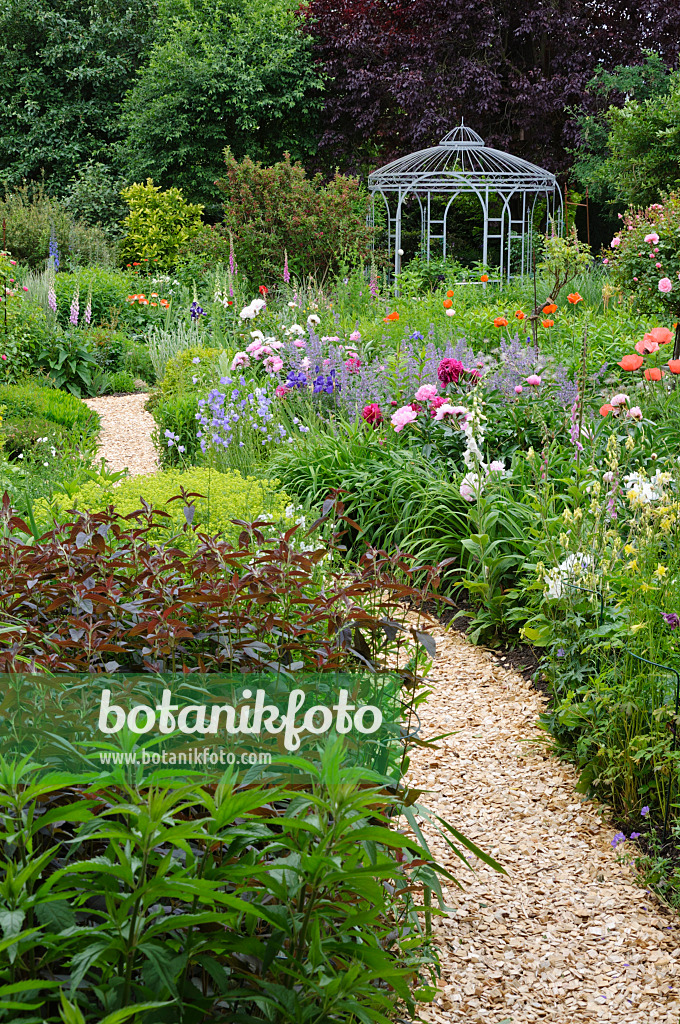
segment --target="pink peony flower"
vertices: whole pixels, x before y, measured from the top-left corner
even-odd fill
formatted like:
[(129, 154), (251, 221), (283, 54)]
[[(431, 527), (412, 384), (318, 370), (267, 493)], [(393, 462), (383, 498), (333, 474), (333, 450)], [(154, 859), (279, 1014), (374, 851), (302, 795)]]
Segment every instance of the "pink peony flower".
[(362, 411), (362, 417), (364, 421), (375, 427), (383, 422), (383, 415), (379, 403), (370, 403), (365, 406)]
[(515, 393), (519, 395), (523, 392), (523, 387), (520, 385), (516, 385), (514, 389)]
[(464, 407), (460, 406), (453, 406), (446, 402), (438, 406), (434, 417), (436, 421), (441, 421), (447, 416), (451, 416), (457, 419), (460, 419), (464, 423), (467, 421), (469, 414), (468, 410)]
[(526, 380), (526, 383), (532, 386), (539, 386), (541, 383), (541, 377), (535, 374), (531, 374)]
[(505, 466), (503, 461), (492, 461), (489, 466), (489, 472), (505, 472)]
[(417, 419), (418, 413), (409, 406), (403, 406), (395, 411), (391, 418), (391, 422), (396, 432), (400, 432), (405, 426)]
[(627, 395), (622, 393), (620, 393), (611, 398), (610, 403), (614, 408), (617, 408), (628, 403), (629, 399)]
[(280, 384), (275, 389), (275, 393), (278, 398), (283, 398), (288, 394), (288, 389), (286, 385)]
[(438, 368), (438, 378), (442, 385), (445, 386), (450, 383), (457, 383), (462, 375), (465, 371), (463, 364), (458, 360), (450, 358), (446, 358), (441, 361)]
[(267, 373), (272, 374), (278, 373), (283, 367), (283, 362), (281, 358), (275, 355), (268, 355), (263, 364)]
[(247, 367), (250, 365), (250, 359), (247, 352), (242, 351), (236, 353), (231, 363), (231, 369), (232, 371), (238, 368)]
[(28, 286), (24, 285), (22, 287), (25, 292), (28, 292)]
[(296, 348), (302, 349), (306, 348), (306, 341), (305, 341), (301, 339), (296, 339), (293, 343)]
[(262, 342), (258, 339), (256, 339), (248, 345), (246, 349), (246, 353), (253, 354), (260, 349)]
[(356, 373), (360, 370), (361, 362), (358, 358), (352, 358), (345, 361), (345, 367), (352, 373)]
[(658, 286), (658, 290), (662, 293), (666, 294), (672, 292), (672, 283), (670, 279), (666, 277), (659, 280)]
[(423, 401), (429, 401), (439, 396), (436, 386), (426, 384), (419, 387), (414, 396), (416, 400)]

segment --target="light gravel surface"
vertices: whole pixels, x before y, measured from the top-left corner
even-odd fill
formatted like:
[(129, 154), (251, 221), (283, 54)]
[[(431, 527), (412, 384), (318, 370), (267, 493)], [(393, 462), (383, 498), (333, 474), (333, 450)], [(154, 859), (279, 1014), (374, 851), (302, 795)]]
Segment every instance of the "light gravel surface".
[(433, 692), (427, 705), (419, 709), (425, 737), (451, 732), (436, 751), (420, 748), (413, 753), (408, 782), (429, 792), (420, 799), (501, 862), (509, 877), (495, 873), (477, 860), (474, 874), (462, 866), (438, 838), (430, 832), (431, 847), (464, 885), (463, 891), (450, 887), (446, 894), (450, 913), (434, 925), (442, 956), (443, 974), (435, 1004), (420, 1007), (421, 1018), (433, 1023), (502, 1024), (613, 1022), (620, 1024), (677, 1024), (680, 1020), (680, 932), (677, 918), (634, 882), (634, 873), (610, 846), (615, 830), (608, 825), (605, 809), (575, 793), (576, 772), (550, 755), (535, 724), (544, 700), (517, 674), (500, 667), (488, 652), (472, 647), (459, 635), (435, 628), (439, 651), (428, 680)]
[(88, 406), (98, 412), (101, 418), (101, 427), (98, 457), (104, 456), (109, 470), (116, 471), (127, 468), (132, 476), (156, 472), (160, 468), (150, 436), (154, 425), (153, 417), (143, 409), (149, 394), (138, 393), (133, 395), (97, 397), (83, 400)]

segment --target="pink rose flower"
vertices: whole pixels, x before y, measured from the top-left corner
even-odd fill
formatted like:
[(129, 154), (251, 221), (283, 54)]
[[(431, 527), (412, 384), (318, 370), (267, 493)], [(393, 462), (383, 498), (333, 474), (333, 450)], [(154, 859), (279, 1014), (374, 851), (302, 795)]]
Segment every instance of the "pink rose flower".
[(645, 235), (644, 241), (652, 245), (656, 245), (659, 240), (659, 236), (654, 232)]
[(611, 240), (610, 247), (613, 248), (620, 246), (621, 242), (621, 241), (620, 237), (616, 236)]
[(666, 277), (659, 280), (658, 286), (658, 290), (662, 293), (666, 294), (672, 292), (672, 283), (670, 279)]

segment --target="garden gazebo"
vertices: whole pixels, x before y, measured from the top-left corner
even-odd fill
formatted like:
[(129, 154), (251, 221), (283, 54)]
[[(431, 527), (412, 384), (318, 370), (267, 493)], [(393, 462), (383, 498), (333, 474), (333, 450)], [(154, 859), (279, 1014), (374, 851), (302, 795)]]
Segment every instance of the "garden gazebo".
[[(481, 259), (486, 265), (490, 256), (489, 244), (498, 245), (500, 279), (512, 277), (511, 255), (521, 249), (514, 266), (519, 273), (528, 273), (532, 270), (534, 219), (539, 201), (546, 203), (540, 214), (561, 234), (563, 223), (563, 202), (558, 182), (552, 173), (518, 157), (486, 146), (483, 139), (461, 121), (460, 125), (448, 133), (437, 145), (400, 158), (371, 173), (368, 180), (372, 196), (371, 217), (375, 224), (376, 199), (382, 198), (387, 216), (388, 256), (394, 259), (395, 277), (401, 270), (402, 213), (406, 197), (414, 196), (420, 208), (421, 246), (429, 263), (434, 243), (440, 243), (442, 257), (447, 256), (447, 220), (450, 209), (457, 197), (466, 194), (477, 195), (483, 214), (483, 241)], [(444, 204), (443, 212), (433, 207), (440, 198)]]

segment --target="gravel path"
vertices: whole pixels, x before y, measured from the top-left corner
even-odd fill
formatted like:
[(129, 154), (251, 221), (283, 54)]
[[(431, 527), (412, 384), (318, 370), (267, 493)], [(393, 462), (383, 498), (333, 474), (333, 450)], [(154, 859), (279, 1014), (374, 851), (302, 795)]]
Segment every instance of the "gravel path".
[(155, 472), (160, 468), (150, 436), (154, 425), (153, 417), (143, 409), (149, 394), (138, 393), (133, 395), (112, 396), (84, 399), (85, 403), (100, 414), (101, 422), (99, 457), (104, 456), (109, 469), (115, 471), (127, 468), (132, 476)]
[(680, 932), (678, 919), (633, 882), (633, 871), (619, 859), (610, 844), (615, 832), (602, 817), (603, 809), (575, 792), (576, 773), (547, 753), (535, 723), (543, 700), (520, 676), (499, 666), (487, 652), (470, 646), (461, 636), (434, 628), (439, 653), (428, 679), (434, 693), (419, 711), (426, 737), (454, 731), (435, 751), (420, 748), (413, 752), (408, 782), (429, 791), (422, 801), (503, 863), (509, 878), (495, 873), (479, 862), (475, 874), (464, 868), (430, 831), (431, 847), (463, 884), (463, 892), (451, 886), (445, 895), (451, 914), (434, 922), (443, 965), (439, 996), (433, 1005), (420, 1008), (426, 1021), (495, 1024), (614, 1022), (618, 1024), (677, 1024), (680, 1019)]

